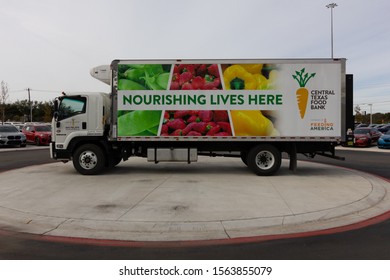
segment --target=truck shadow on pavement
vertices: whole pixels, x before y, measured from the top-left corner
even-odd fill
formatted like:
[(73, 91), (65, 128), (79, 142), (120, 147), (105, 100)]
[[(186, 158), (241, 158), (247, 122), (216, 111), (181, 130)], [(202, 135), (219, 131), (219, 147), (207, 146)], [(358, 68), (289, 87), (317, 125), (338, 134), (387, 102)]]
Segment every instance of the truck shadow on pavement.
[[(130, 159), (129, 161), (123, 162), (114, 168), (106, 170), (102, 175), (105, 176), (112, 176), (137, 174), (150, 175), (156, 174), (165, 175), (169, 174), (184, 175), (195, 175), (203, 174), (206, 176), (210, 176), (214, 175), (221, 176), (225, 174), (230, 176), (235, 175), (261, 177), (263, 176), (256, 176), (241, 160), (237, 159), (220, 160), (213, 162), (213, 159), (189, 164), (185, 163), (180, 163), (164, 162), (156, 164), (144, 161), (145, 162), (134, 162)], [(288, 160), (283, 160), (282, 165), (279, 171), (271, 177), (280, 176), (300, 176), (304, 177), (319, 176), (334, 176), (338, 177), (346, 175), (346, 169), (339, 167), (334, 167), (324, 164), (309, 162), (302, 162), (298, 161), (298, 168), (294, 171), (289, 170), (289, 165)]]

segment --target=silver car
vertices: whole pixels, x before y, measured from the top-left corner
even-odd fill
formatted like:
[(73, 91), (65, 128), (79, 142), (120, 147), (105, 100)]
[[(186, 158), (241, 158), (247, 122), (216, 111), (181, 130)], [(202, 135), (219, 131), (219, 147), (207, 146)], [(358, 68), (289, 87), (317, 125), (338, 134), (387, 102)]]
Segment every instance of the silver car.
[(0, 146), (16, 146), (25, 147), (26, 145), (26, 139), (25, 135), (18, 130), (19, 129), (12, 125), (0, 125)]

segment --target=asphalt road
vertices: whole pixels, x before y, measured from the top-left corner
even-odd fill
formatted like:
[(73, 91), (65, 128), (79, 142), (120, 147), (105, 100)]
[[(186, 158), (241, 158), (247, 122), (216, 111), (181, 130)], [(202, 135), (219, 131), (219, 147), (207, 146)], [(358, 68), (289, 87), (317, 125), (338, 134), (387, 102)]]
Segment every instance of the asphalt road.
[[(117, 259), (157, 259), (210, 260), (215, 259), (222, 260), (227, 259), (232, 260), (237, 259), (304, 260), (338, 259), (359, 260), (365, 260), (390, 259), (390, 220), (381, 223), (356, 230), (342, 233), (311, 237), (286, 239), (254, 243), (226, 245), (220, 246), (204, 246), (185, 248), (115, 247), (42, 241), (32, 239), (25, 235), (16, 233), (12, 235), (6, 234), (0, 230), (0, 259), (69, 259), (73, 260), (82, 259), (102, 260)], [(320, 157), (310, 160), (338, 165), (371, 173), (390, 179), (389, 153), (361, 151), (357, 149), (352, 151), (348, 150), (338, 151), (337, 155), (346, 157), (346, 161), (341, 161)], [(23, 151), (0, 151), (0, 172), (33, 164), (40, 164), (53, 162), (49, 157), (48, 149), (37, 150), (29, 147)]]
[(50, 158), (49, 152), (49, 148), (46, 146), (37, 147), (33, 145), (27, 145), (26, 148), (16, 148), (0, 147), (0, 172), (1, 172), (17, 168), (20, 168), (33, 165), (37, 165), (47, 163), (56, 162)]

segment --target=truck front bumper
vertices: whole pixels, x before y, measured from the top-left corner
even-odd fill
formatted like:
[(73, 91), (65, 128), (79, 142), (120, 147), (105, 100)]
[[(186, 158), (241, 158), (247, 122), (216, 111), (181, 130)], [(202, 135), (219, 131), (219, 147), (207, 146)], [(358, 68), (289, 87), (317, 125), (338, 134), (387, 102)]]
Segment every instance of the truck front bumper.
[(50, 145), (50, 156), (52, 159), (61, 160), (66, 160), (66, 161), (71, 159), (71, 155), (69, 151), (65, 149), (58, 149), (56, 148), (56, 144), (55, 142), (51, 142)]

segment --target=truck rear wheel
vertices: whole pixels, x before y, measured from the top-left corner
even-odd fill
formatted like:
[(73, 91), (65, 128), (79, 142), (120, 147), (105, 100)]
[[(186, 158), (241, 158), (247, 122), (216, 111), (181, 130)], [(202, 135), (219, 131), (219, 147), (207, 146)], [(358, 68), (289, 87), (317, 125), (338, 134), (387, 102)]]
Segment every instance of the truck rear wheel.
[(281, 165), (281, 153), (275, 146), (267, 144), (259, 145), (254, 147), (249, 151), (247, 160), (248, 166), (255, 174), (263, 176), (267, 176), (272, 175), (277, 171), (278, 171)]
[(86, 144), (79, 147), (74, 154), (73, 159), (73, 164), (76, 170), (80, 173), (84, 175), (95, 175), (100, 173), (104, 168), (106, 159), (104, 154), (102, 150), (99, 146), (92, 144)]

